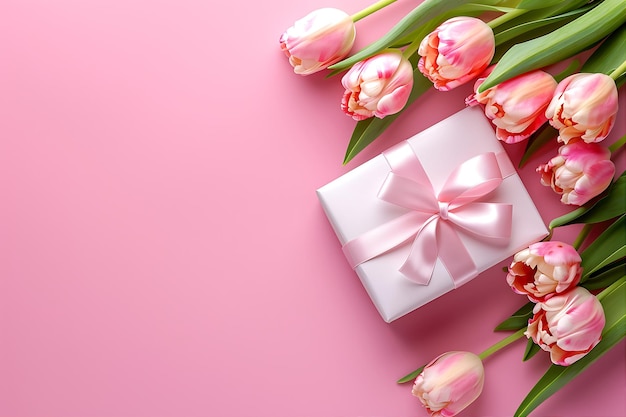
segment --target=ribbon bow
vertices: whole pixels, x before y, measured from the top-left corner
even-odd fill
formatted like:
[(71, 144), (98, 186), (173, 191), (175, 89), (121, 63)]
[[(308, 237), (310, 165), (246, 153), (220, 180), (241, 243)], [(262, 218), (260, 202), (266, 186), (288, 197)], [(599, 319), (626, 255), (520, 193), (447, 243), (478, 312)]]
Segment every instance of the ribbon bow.
[(437, 195), (419, 160), (408, 142), (404, 141), (397, 146), (383, 153), (392, 170), (384, 181), (378, 195), (384, 201), (409, 209), (408, 213), (373, 229), (345, 244), (342, 249), (353, 268), (367, 261), (391, 250), (414, 238), (409, 255), (399, 271), (409, 279), (419, 284), (427, 285), (431, 278), (437, 259), (441, 260), (457, 287), (474, 278), (478, 273), (475, 263), (458, 235), (460, 229), (470, 232), (479, 239), (509, 240), (512, 223), (512, 205), (508, 204), (477, 201), (497, 188), (504, 179), (496, 154), (491, 152), (478, 155), (462, 163), (450, 175)]

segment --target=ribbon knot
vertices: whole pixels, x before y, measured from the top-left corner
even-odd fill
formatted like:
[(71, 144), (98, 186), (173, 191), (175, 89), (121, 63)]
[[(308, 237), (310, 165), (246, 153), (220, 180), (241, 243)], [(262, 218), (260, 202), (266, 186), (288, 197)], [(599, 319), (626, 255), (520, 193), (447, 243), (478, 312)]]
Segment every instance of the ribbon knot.
[(429, 179), (418, 158), (408, 142), (404, 141), (383, 154), (391, 169), (380, 189), (378, 198), (407, 209), (407, 213), (375, 228), (346, 243), (342, 249), (353, 268), (367, 261), (394, 249), (413, 239), (409, 254), (399, 271), (409, 279), (419, 284), (427, 285), (431, 278), (437, 259), (441, 261), (457, 287), (478, 275), (477, 267), (458, 234), (463, 231), (471, 233), (474, 238), (483, 240), (490, 239), (505, 241), (509, 239), (512, 225), (512, 206), (508, 204), (478, 201), (496, 189), (504, 180), (496, 154), (491, 152), (478, 155), (464, 162), (454, 169), (439, 192), (435, 193)]
[(443, 220), (448, 220), (448, 212), (449, 204), (448, 202), (444, 202), (438, 201), (439, 211), (439, 217)]

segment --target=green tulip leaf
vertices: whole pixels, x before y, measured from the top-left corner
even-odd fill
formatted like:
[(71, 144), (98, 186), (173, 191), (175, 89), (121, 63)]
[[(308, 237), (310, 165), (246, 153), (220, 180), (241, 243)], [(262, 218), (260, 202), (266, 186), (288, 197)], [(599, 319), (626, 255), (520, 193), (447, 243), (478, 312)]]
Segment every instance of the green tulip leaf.
[(534, 9), (522, 9), (516, 6), (521, 12), (510, 15), (498, 24), (496, 21), (496, 25), (493, 29), (495, 34), (499, 33), (517, 26), (523, 25), (528, 22), (539, 21), (554, 16), (558, 16), (583, 7), (588, 3), (588, 0), (571, 0), (566, 2), (562, 1), (557, 1), (548, 3), (546, 2), (547, 7), (545, 7)]
[(584, 213), (575, 220), (576, 223), (581, 223), (590, 224), (603, 222), (622, 215), (626, 213), (626, 200), (624, 197), (626, 194), (626, 173), (623, 173), (610, 187), (601, 199), (596, 202)]
[(523, 359), (523, 361), (526, 361), (530, 359), (537, 353), (542, 350), (540, 346), (535, 343), (534, 342), (532, 338), (529, 338), (527, 344), (524, 354)]
[(410, 382), (414, 381), (420, 373), (421, 373), (425, 366), (423, 366), (399, 379), (397, 382), (399, 384)]
[(595, 239), (581, 254), (582, 260), (581, 265), (583, 268), (583, 275), (580, 282), (584, 282), (590, 275), (604, 267), (626, 256), (626, 233), (624, 233), (626, 225), (626, 215), (623, 215), (614, 222)]
[(519, 9), (531, 10), (532, 9), (540, 9), (550, 7), (564, 3), (562, 0), (521, 0), (517, 7)]
[(623, 0), (605, 0), (586, 13), (565, 25), (543, 36), (512, 46), (502, 57), (492, 72), (480, 86), (479, 91), (481, 92), (515, 76), (559, 62), (572, 56), (592, 46), (606, 37), (622, 25), (626, 20), (626, 8)]
[(577, 72), (580, 72), (580, 63), (578, 60), (574, 59), (574, 60), (570, 61), (569, 65), (564, 70), (557, 74), (552, 77), (557, 81), (557, 83), (561, 81), (567, 77)]
[(577, 9), (567, 11), (563, 13), (536, 19), (529, 18), (527, 15), (523, 15), (524, 21), (518, 25), (502, 30), (494, 29), (495, 34), (496, 46), (505, 42), (513, 40), (518, 43), (522, 40), (529, 40), (546, 34), (566, 24), (582, 15), (595, 6), (595, 4), (591, 4)]
[(549, 225), (550, 229), (567, 225), (581, 223), (588, 224), (599, 223), (622, 215), (626, 213), (626, 200), (624, 197), (626, 194), (626, 170), (608, 188), (600, 199), (596, 201), (582, 206), (576, 209), (571, 212), (552, 220)]
[(587, 60), (583, 66), (580, 72), (591, 73), (603, 73), (608, 75), (621, 65), (625, 59), (626, 43), (626, 25), (623, 25), (613, 32), (596, 50)]
[(602, 336), (602, 340), (585, 356), (569, 366), (552, 365), (524, 399), (515, 413), (515, 417), (526, 417), (538, 406), (584, 370), (625, 337), (626, 333), (626, 297), (626, 279), (622, 279), (601, 293), (599, 297), (604, 309), (606, 321)]
[(515, 331), (523, 328), (528, 325), (528, 321), (533, 315), (532, 311), (535, 304), (531, 302), (528, 302), (519, 309), (508, 318), (501, 323), (495, 327), (494, 331)]
[(612, 263), (596, 271), (592, 274), (582, 283), (579, 285), (591, 291), (607, 288), (612, 284), (626, 275), (626, 259), (622, 259)]
[[(382, 119), (372, 118), (357, 122), (346, 151), (343, 163), (346, 164), (370, 144), (385, 130), (389, 127), (402, 112), (402, 111), (386, 117)], [(426, 78), (416, 69), (414, 72), (414, 85), (404, 110), (431, 87), (432, 89), (432, 83)]]
[(529, 139), (525, 150), (520, 160), (519, 164), (519, 168), (521, 168), (526, 165), (526, 164), (536, 152), (549, 142), (555, 141), (558, 134), (554, 128), (550, 125), (548, 123), (544, 123), (539, 130), (532, 135)]

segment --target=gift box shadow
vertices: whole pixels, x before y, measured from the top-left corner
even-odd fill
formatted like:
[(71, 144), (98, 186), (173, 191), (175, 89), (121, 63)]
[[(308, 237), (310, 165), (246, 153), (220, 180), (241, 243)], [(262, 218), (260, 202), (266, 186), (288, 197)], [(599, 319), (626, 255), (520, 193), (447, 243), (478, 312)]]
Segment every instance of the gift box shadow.
[[(508, 264), (509, 260), (505, 260), (485, 271), (476, 278), (463, 286), (447, 293), (389, 324), (392, 331), (401, 342), (420, 350), (430, 350), (428, 340), (438, 340), (437, 347), (446, 346), (446, 350), (464, 350), (476, 345), (476, 338), (493, 333), (493, 337), (486, 338), (496, 340), (505, 337), (509, 333), (493, 332), (494, 328), (517, 309), (526, 303), (525, 299), (511, 291), (505, 280), (506, 274), (503, 270)], [(485, 340), (485, 349), (491, 344), (490, 340)]]

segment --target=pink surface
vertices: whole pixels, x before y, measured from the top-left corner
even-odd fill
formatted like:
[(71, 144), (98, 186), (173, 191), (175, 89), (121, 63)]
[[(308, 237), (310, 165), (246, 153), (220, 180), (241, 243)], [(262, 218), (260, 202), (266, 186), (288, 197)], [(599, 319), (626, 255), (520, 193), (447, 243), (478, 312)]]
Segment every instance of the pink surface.
[[(345, 167), (340, 163), (354, 123), (340, 112), (341, 85), (319, 74), (305, 78), (294, 75), (277, 43), (283, 30), (312, 9), (332, 5), (353, 13), (370, 3), (352, 0), (308, 4), (271, 0), (263, 2), (149, 1), (8, 0), (0, 3), (0, 382), (0, 417), (171, 416), (292, 416), (393, 417), (426, 415), (406, 385), (397, 385), (394, 380), (446, 350), (480, 351), (503, 337), (491, 329), (525, 301), (509, 290), (499, 264), (467, 285), (390, 324), (384, 324), (346, 260), (316, 198), (314, 190), (394, 144), (461, 109), (470, 86), (447, 93), (429, 92), (394, 124), (380, 140)], [(533, 416), (626, 416), (626, 346), (623, 342), (536, 410)], [(522, 364), (523, 340), (487, 360), (484, 394), (464, 413), (469, 416), (509, 416), (549, 365), (547, 353)], [(552, 191), (539, 185), (534, 166), (552, 156), (549, 150), (520, 172), (546, 221), (567, 211)], [(358, 48), (382, 34), (415, 3), (401, 0), (388, 9), (357, 24)], [(626, 133), (623, 117), (609, 141)], [(506, 147), (516, 162), (524, 145)], [(558, 237), (570, 240), (577, 230), (560, 230)]]

